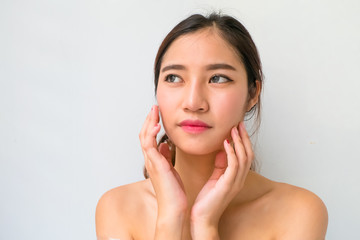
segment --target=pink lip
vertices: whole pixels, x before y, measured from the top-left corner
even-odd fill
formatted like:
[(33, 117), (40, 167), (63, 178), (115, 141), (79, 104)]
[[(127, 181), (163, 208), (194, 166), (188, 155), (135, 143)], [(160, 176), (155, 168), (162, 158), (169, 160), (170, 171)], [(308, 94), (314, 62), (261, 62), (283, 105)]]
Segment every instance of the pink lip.
[(199, 120), (184, 120), (179, 124), (184, 131), (190, 133), (200, 133), (205, 131), (211, 128), (209, 125)]

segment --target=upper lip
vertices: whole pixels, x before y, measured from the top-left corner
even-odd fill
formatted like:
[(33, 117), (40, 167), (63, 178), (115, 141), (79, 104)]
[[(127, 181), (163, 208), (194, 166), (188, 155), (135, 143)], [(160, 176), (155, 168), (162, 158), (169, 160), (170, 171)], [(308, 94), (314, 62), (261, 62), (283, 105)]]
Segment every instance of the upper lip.
[(189, 120), (185, 120), (179, 123), (181, 124), (178, 125), (183, 126), (188, 126), (199, 127), (203, 127), (210, 128), (210, 126), (204, 122), (203, 122), (199, 120), (193, 120), (187, 119)]

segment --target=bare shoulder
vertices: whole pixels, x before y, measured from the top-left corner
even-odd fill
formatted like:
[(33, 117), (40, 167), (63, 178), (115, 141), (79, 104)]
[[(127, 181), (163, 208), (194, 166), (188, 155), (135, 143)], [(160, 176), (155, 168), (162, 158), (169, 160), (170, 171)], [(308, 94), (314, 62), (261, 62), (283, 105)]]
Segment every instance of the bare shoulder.
[(326, 229), (327, 231), (328, 217), (327, 208), (321, 199), (314, 193), (306, 189), (283, 183), (273, 182), (273, 186), (272, 197), (274, 205), (278, 214), (277, 218), (279, 224), (277, 229), (279, 229), (277, 239), (295, 239), (293, 240), (301, 239), (316, 240), (325, 239)]
[(134, 239), (131, 235), (131, 229), (135, 220), (134, 216), (141, 212), (147, 197), (152, 194), (149, 188), (149, 181), (147, 180), (142, 181), (122, 186), (112, 189), (103, 194), (99, 200), (96, 209), (96, 232), (99, 239), (107, 239), (111, 238), (118, 239)]

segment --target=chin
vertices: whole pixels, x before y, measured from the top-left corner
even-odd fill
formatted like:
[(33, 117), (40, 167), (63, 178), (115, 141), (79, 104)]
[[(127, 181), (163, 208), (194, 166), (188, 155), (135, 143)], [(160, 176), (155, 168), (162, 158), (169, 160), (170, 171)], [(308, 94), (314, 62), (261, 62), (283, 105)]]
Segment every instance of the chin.
[(184, 144), (178, 143), (180, 144), (173, 143), (176, 145), (177, 149), (179, 149), (183, 152), (190, 155), (207, 155), (219, 152), (219, 151), (224, 150), (223, 146), (222, 141), (220, 143), (215, 141), (210, 144), (209, 143), (201, 142), (203, 143), (197, 142), (199, 143), (195, 144), (190, 141)]

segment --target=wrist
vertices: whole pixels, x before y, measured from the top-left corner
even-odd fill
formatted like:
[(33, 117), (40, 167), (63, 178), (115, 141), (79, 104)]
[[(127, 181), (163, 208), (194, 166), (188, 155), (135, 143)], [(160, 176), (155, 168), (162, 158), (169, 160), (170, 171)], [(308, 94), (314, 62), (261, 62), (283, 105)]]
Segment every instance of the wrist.
[(212, 224), (201, 222), (193, 222), (192, 220), (191, 225), (191, 235), (193, 240), (201, 240), (205, 239), (210, 240), (218, 240), (220, 239), (218, 231), (218, 224)]
[(179, 213), (173, 213), (169, 214), (158, 214), (156, 222), (157, 227), (158, 226), (166, 226), (179, 225), (179, 224), (183, 225), (185, 221), (185, 214)]

